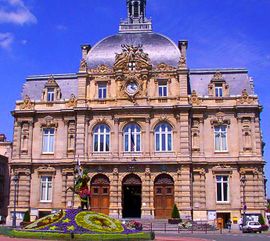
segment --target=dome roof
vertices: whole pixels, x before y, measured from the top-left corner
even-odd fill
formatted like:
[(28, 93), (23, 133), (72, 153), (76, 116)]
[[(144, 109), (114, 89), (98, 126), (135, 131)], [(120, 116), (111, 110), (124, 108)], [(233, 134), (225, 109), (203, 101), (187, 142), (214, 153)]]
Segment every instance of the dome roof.
[(174, 67), (177, 67), (181, 55), (180, 51), (174, 42), (168, 38), (160, 34), (155, 33), (151, 32), (147, 32), (143, 33), (121, 33), (111, 36), (107, 37), (96, 44), (89, 52), (87, 56), (87, 63), (90, 68), (94, 68), (102, 64), (113, 67), (115, 60), (116, 53), (120, 54), (122, 51), (121, 45), (124, 44), (138, 46), (136, 45), (141, 45), (144, 52), (148, 54), (152, 65), (155, 66), (161, 63), (165, 63)]

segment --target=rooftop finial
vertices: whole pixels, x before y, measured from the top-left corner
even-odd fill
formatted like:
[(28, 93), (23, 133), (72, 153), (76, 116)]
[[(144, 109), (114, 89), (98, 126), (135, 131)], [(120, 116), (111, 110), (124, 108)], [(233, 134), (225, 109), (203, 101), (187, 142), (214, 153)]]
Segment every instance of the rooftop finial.
[(145, 17), (146, 9), (146, 0), (128, 0), (126, 1), (127, 9), (127, 19), (123, 21), (121, 21), (119, 30), (121, 33), (124, 32), (147, 32), (152, 31), (152, 25), (151, 20), (149, 20)]

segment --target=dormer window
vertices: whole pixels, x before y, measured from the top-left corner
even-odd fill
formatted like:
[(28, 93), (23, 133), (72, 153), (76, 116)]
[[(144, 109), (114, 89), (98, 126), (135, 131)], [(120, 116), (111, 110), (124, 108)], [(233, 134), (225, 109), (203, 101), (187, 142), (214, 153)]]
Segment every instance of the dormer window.
[(229, 96), (229, 86), (226, 82), (226, 80), (225, 80), (220, 72), (216, 72), (218, 73), (215, 73), (209, 85), (208, 86), (208, 95), (211, 97), (219, 98)]
[(44, 87), (43, 91), (42, 100), (46, 102), (53, 102), (61, 99), (61, 91), (58, 84), (55, 80), (53, 76), (51, 76), (48, 80)]
[(48, 88), (47, 93), (47, 101), (49, 102), (53, 102), (55, 99), (55, 89), (53, 88)]
[(215, 97), (222, 97), (223, 95), (223, 87), (221, 83), (216, 83), (215, 86)]
[(130, 62), (129, 61), (128, 66), (129, 71), (134, 71), (136, 67), (136, 63), (134, 62)]

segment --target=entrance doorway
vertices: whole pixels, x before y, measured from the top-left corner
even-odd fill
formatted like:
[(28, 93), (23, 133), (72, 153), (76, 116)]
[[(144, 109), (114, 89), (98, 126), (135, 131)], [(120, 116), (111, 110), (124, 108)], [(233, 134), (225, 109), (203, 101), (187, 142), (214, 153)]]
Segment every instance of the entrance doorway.
[(231, 221), (231, 217), (230, 213), (217, 213), (217, 220), (220, 220), (221, 224), (222, 222), (222, 227), (225, 228), (227, 228), (227, 223), (230, 219)]
[(154, 200), (155, 214), (155, 218), (160, 219), (166, 219), (171, 217), (171, 213), (174, 205), (174, 182), (171, 176), (170, 176), (166, 174), (162, 174), (158, 176), (157, 176), (154, 183), (154, 195), (155, 193)]
[(91, 211), (97, 212), (100, 213), (109, 214), (109, 210), (110, 198), (109, 200), (110, 183), (108, 177), (104, 175), (100, 174), (94, 176), (91, 181), (91, 206), (90, 204)]
[(140, 218), (141, 216), (142, 190), (142, 186), (140, 177), (134, 174), (129, 174), (131, 175), (126, 176), (123, 181), (122, 184), (122, 209), (123, 207), (122, 216), (124, 218)]

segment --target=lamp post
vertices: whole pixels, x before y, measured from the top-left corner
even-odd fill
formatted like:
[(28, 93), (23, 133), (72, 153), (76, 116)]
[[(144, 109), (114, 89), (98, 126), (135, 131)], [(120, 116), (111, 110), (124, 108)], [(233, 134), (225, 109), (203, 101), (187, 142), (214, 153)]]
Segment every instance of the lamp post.
[(246, 176), (242, 176), (240, 180), (243, 187), (243, 218), (242, 227), (245, 226), (246, 222), (246, 208), (247, 210), (246, 202), (246, 198), (245, 191), (246, 183), (247, 181)]
[(17, 195), (17, 187), (19, 179), (18, 173), (17, 175), (16, 173), (13, 179), (14, 183), (14, 203), (13, 218), (12, 227), (15, 228), (16, 228), (16, 211)]

